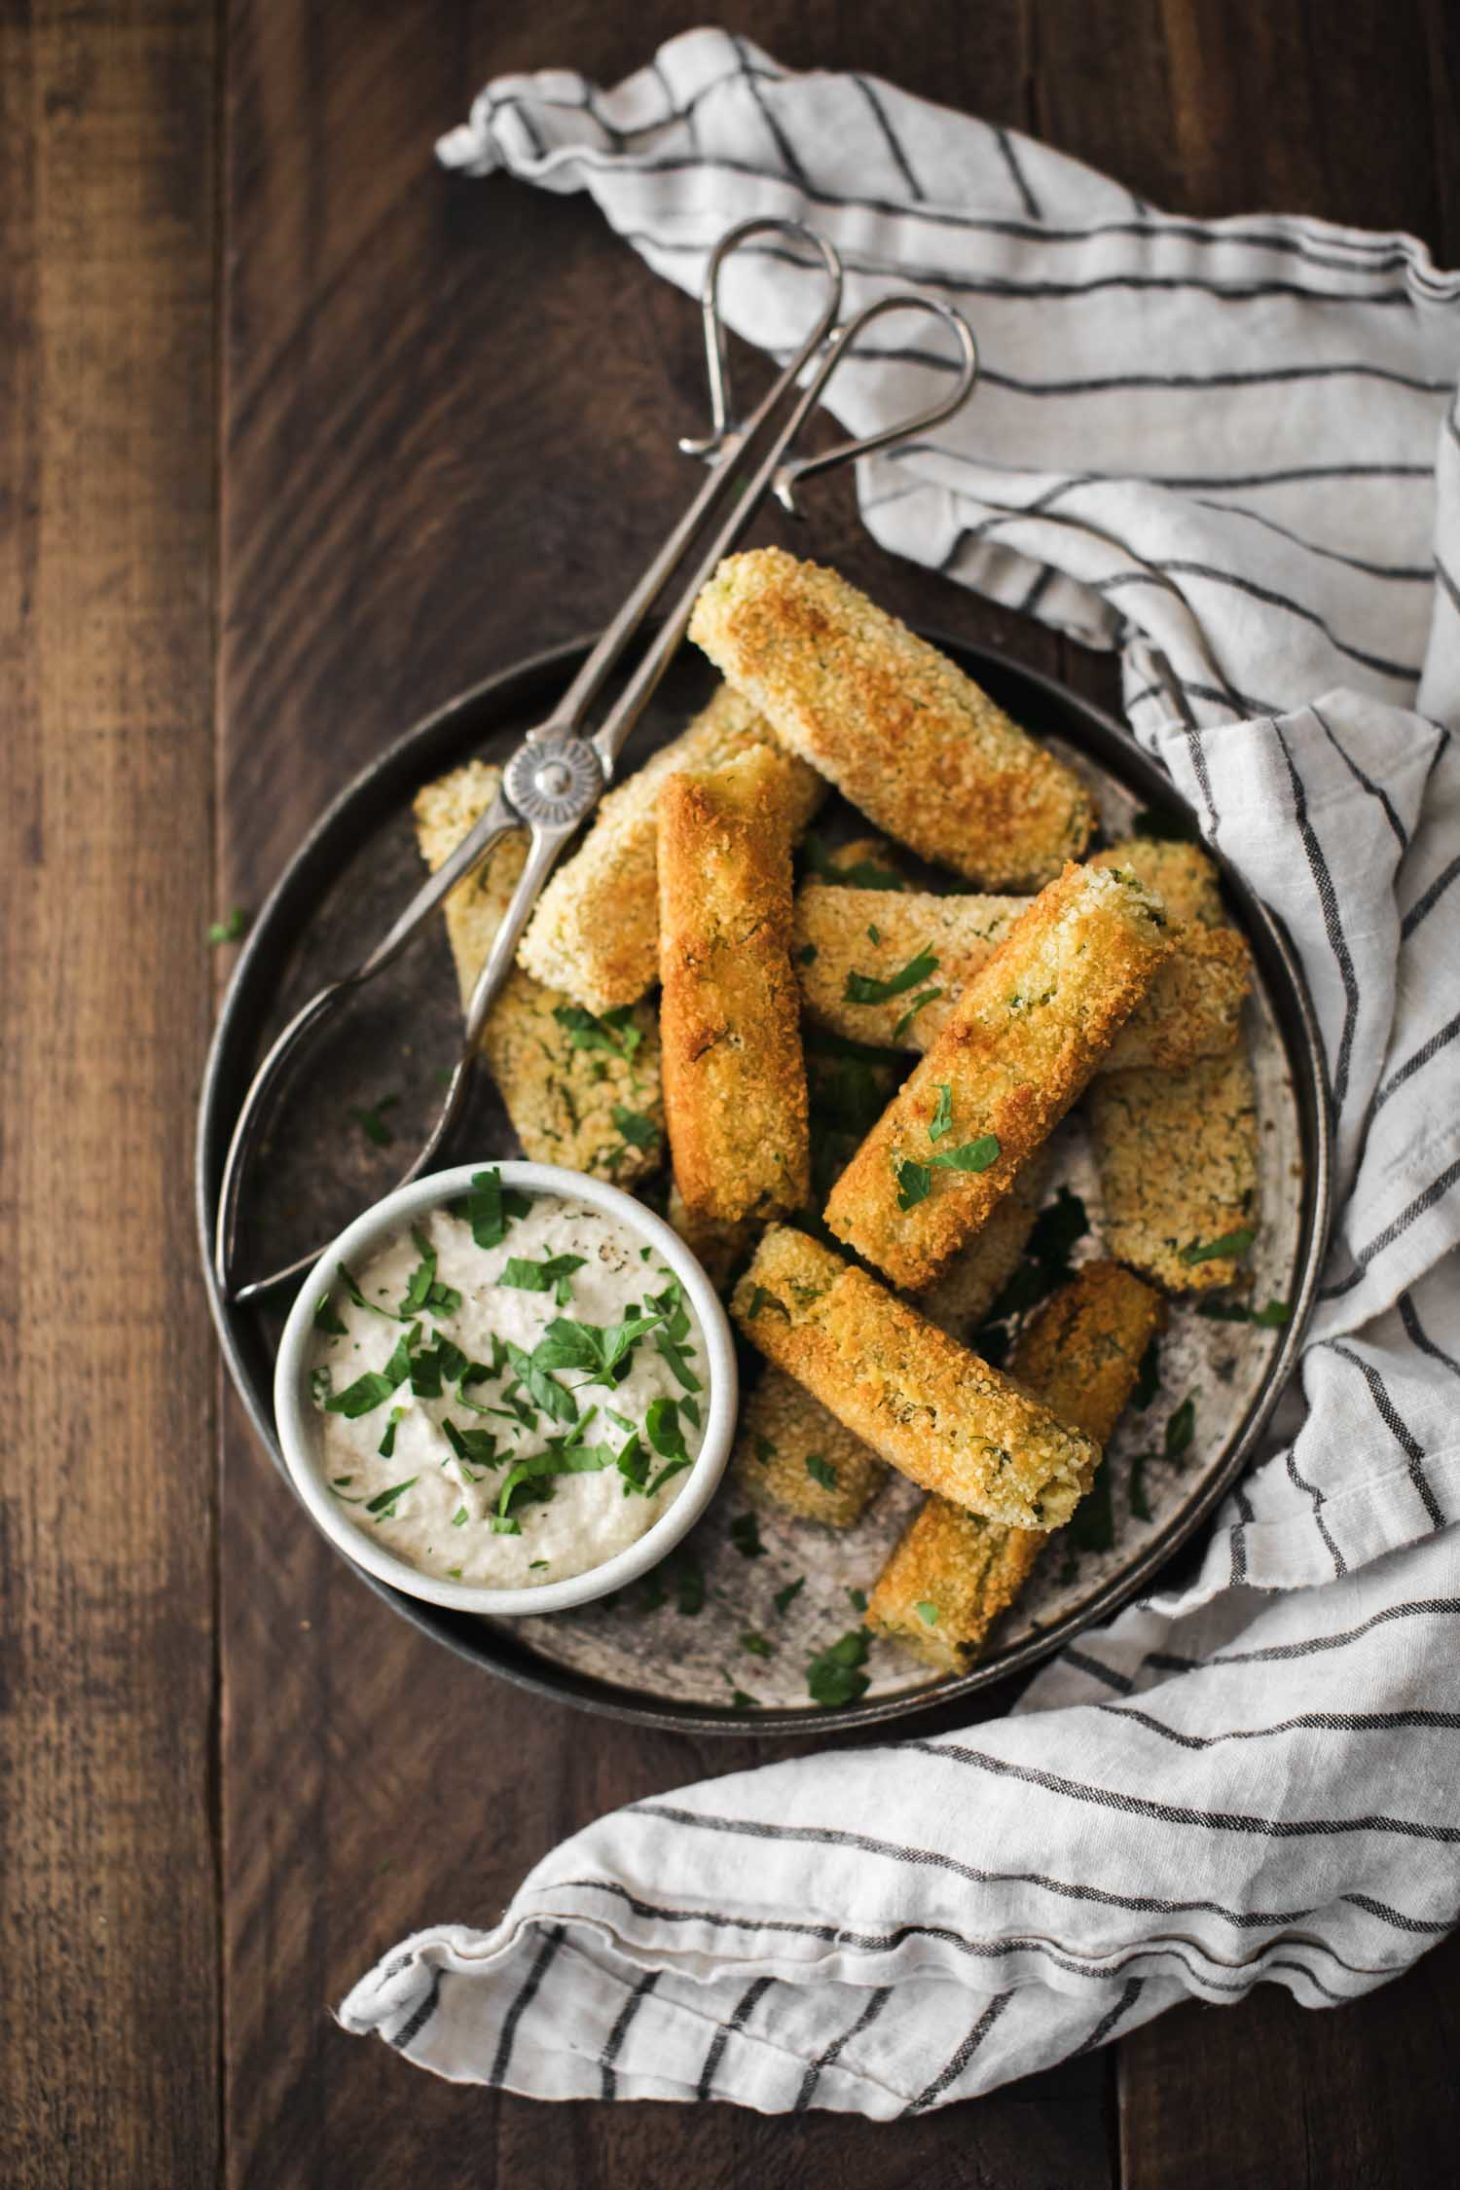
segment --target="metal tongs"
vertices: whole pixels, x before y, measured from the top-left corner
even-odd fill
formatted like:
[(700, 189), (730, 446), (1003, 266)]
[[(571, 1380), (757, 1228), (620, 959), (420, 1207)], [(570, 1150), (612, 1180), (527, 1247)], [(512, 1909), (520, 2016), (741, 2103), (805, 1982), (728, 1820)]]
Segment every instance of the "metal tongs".
[[(700, 295), (713, 428), (706, 437), (680, 440), (680, 448), (709, 466), (704, 484), (592, 649), (551, 715), (531, 731), (507, 762), (495, 800), (445, 863), (422, 885), (357, 970), (325, 986), (285, 1025), (253, 1077), (233, 1131), (222, 1175), (215, 1238), (216, 1279), (223, 1297), (241, 1304), (310, 1269), (320, 1248), (246, 1285), (234, 1282), (241, 1192), (274, 1095), (305, 1040), (349, 997), (393, 963), (451, 892), (513, 830), (528, 832), (527, 858), (466, 1010), (461, 1049), (432, 1132), (400, 1182), (406, 1184), (432, 1166), (467, 1103), (480, 1058), (479, 1036), (507, 976), (531, 912), (562, 851), (612, 781), (620, 753), (659, 684), (684, 634), (697, 594), (754, 515), (768, 490), (792, 513), (801, 480), (930, 429), (958, 409), (972, 390), (979, 368), (973, 334), (960, 312), (912, 292), (889, 293), (838, 325), (844, 272), (835, 246), (799, 222), (757, 217), (729, 229), (710, 254)], [(948, 395), (897, 425), (798, 459), (786, 456), (846, 353), (874, 322), (898, 311), (932, 316), (952, 330), (958, 350), (956, 383)], [(767, 235), (810, 251), (827, 279), (826, 299), (799, 348), (747, 419), (734, 419), (719, 287), (726, 260), (753, 239)], [(733, 504), (694, 559), (688, 577), (616, 702), (591, 734), (584, 727), (609, 678), (700, 534), (728, 501)]]

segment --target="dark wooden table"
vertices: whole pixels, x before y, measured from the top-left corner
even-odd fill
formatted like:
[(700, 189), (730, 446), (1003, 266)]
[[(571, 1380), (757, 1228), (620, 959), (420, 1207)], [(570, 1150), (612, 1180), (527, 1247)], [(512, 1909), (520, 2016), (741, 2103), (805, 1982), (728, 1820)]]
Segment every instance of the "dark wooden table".
[[(997, 2190), (1423, 2184), (1456, 2179), (1459, 1947), (1437, 1949), (1404, 1981), (1344, 2011), (1306, 2014), (1271, 1987), (1241, 2008), (1183, 2010), (1070, 2069), (907, 2125), (765, 2120), (727, 2108), (549, 2107), (442, 2085), (336, 2030), (327, 2008), (382, 1945), (431, 1918), (493, 1919), (522, 1872), (561, 1835), (622, 1800), (756, 1760), (758, 1747), (624, 1731), (497, 1687), (417, 1638), (345, 1574), (290, 1503), (218, 1377), (195, 1261), (188, 1182), (193, 1104), (226, 951), (208, 954), (205, 921), (260, 896), (325, 798), (415, 715), (477, 677), (604, 616), (684, 490), (672, 438), (699, 402), (693, 312), (611, 239), (587, 203), (443, 178), (430, 147), (493, 72), (564, 62), (612, 81), (702, 11), (666, 0), (545, 0), (516, 9), (470, 0), (241, 0), (223, 17), (205, 0), (14, 0), (0, 11), (0, 617), (3, 945), (4, 1688), (0, 2179), (18, 2184), (492, 2185), (997, 2185)], [(1045, 136), (1167, 207), (1206, 215), (1277, 206), (1420, 233), (1447, 265), (1460, 254), (1460, 28), (1444, 0), (1253, 0), (900, 0), (741, 0), (729, 17), (791, 65), (853, 65)], [(820, 501), (810, 539), (882, 596), (1110, 695), (1111, 668), (878, 556), (837, 492)]]

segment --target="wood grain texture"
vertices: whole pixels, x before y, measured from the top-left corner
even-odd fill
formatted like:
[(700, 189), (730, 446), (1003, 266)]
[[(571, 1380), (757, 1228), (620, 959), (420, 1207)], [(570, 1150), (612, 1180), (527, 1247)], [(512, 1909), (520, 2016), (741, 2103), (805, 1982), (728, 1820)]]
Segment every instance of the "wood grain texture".
[(206, 1313), (196, 1281), (186, 1149), (211, 1010), (212, 971), (203, 935), (210, 900), (214, 351), (213, 26), (210, 7), (130, 1), (103, 11), (45, 5), (0, 16), (0, 767), (3, 1143), (0, 1159), (0, 1375), (6, 1395), (1, 1763), (6, 1821), (0, 1892), (7, 2027), (0, 2053), (0, 2178), (8, 2184), (208, 2182), (218, 2159), (216, 1870), (213, 1825), (214, 1582), (213, 1371)]
[[(612, 81), (703, 9), (554, 0), (517, 12), (461, 0), (417, 7), (237, 0), (228, 30), (222, 650), (219, 743), (221, 899), (255, 902), (327, 796), (411, 719), (492, 668), (603, 619), (686, 492), (672, 440), (700, 417), (700, 359), (692, 310), (609, 237), (587, 203), (437, 174), (430, 144), (490, 74), (564, 61)], [(233, 2184), (383, 2186), (429, 2157), (432, 2185), (823, 2183), (1042, 2186), (1216, 2182), (1423, 2183), (1428, 2132), (1457, 2129), (1435, 1992), (1460, 1963), (1449, 1948), (1400, 1985), (1342, 2014), (1314, 2018), (1269, 1995), (1226, 2015), (1197, 2010), (1142, 2031), (1122, 2048), (1118, 2139), (1111, 2055), (918, 2123), (879, 2129), (826, 2116), (788, 2125), (720, 2108), (553, 2108), (440, 2084), (335, 2030), (325, 2010), (373, 1954), (407, 1930), (440, 1916), (491, 1922), (526, 1869), (559, 1838), (613, 1804), (771, 1752), (598, 1724), (490, 1683), (417, 1637), (346, 1576), (291, 1505), (234, 1407), (225, 1410), (222, 1633), (229, 2179)], [(1282, 203), (1371, 226), (1406, 225), (1453, 247), (1456, 104), (1442, 67), (1454, 35), (1439, 5), (1233, 8), (1208, 0), (995, 0), (977, 9), (745, 0), (732, 21), (791, 65), (855, 66), (1053, 139), (1161, 203), (1204, 214)], [(1110, 701), (1112, 666), (880, 554), (859, 532), (845, 482), (816, 488), (806, 541), (900, 611), (1000, 645)], [(1400, 2057), (1412, 2066), (1365, 2109), (1365, 2093)], [(1310, 2074), (1335, 2114), (1293, 2104)]]

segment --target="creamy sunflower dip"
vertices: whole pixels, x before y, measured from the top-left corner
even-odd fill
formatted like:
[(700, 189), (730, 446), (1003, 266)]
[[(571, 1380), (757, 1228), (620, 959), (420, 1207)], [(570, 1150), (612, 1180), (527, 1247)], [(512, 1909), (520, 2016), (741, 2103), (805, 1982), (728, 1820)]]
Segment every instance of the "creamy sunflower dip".
[(701, 1441), (706, 1400), (704, 1340), (677, 1279), (652, 1248), (611, 1217), (574, 1200), (517, 1193), (491, 1169), (475, 1174), (468, 1197), (426, 1214), (353, 1271), (342, 1265), (315, 1307), (309, 1371), (323, 1481), (355, 1526), (422, 1573), (497, 1588), (533, 1587), (575, 1576), (601, 1564), (640, 1538), (680, 1494)]

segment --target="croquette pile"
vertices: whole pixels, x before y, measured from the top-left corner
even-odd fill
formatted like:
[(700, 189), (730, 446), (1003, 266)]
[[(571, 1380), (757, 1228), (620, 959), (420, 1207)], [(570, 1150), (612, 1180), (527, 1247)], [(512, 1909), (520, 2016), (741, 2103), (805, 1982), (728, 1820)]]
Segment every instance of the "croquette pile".
[[(965, 1669), (1085, 1494), (1173, 1295), (1237, 1284), (1257, 1225), (1256, 1098), (1239, 1022), (1252, 971), (1205, 854), (1188, 843), (1136, 836), (1085, 858), (1097, 820), (1087, 787), (952, 663), (830, 571), (769, 547), (727, 558), (700, 596), (689, 631), (725, 681), (698, 719), (603, 799), (585, 838), (544, 890), (482, 1042), (525, 1154), (647, 1190), (669, 1155), (669, 1218), (698, 1254), (766, 1366), (745, 1400), (732, 1470), (752, 1499), (840, 1530), (854, 1527), (892, 1467), (929, 1494), (869, 1589), (865, 1622), (949, 1673)], [(1084, 1263), (1025, 1319), (1003, 1370), (969, 1343), (1018, 1268), (1048, 1191), (1050, 1134), (1079, 1104), (1100, 1169), (1104, 1258)], [(521, 869), (522, 846), (508, 841), (447, 900), (446, 919), (462, 994), (469, 995)], [(499, 770), (474, 762), (421, 792), (415, 809), (422, 856), (438, 868), (496, 794)], [(807, 832), (833, 785), (879, 832), (832, 851)], [(912, 887), (899, 849), (948, 872), (951, 888)]]

